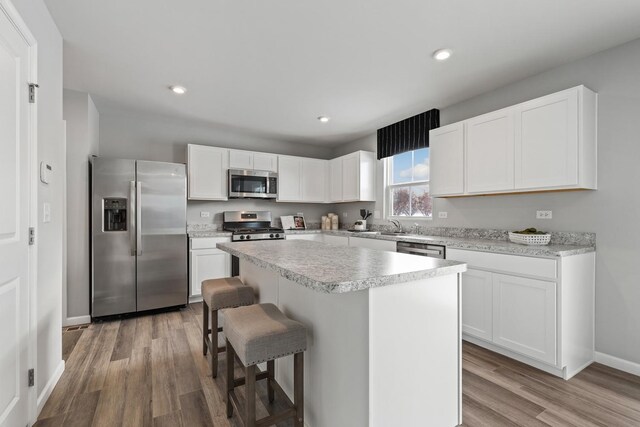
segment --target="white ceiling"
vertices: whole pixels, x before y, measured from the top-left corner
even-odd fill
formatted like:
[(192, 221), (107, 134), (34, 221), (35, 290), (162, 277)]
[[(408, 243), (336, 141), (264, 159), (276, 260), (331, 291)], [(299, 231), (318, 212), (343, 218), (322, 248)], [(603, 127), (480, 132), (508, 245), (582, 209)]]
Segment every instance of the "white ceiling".
[[(431, 108), (441, 108), (555, 66), (640, 37), (640, 1), (636, 0), (288, 0), (45, 0), (65, 40), (64, 87), (93, 93), (99, 109), (113, 108), (134, 110), (200, 121), (291, 141), (331, 144), (354, 139), (381, 127)], [(436, 63), (429, 55), (438, 48), (451, 48), (455, 55), (445, 63)], [(179, 98), (166, 88), (173, 84), (185, 85), (189, 93)], [(327, 125), (315, 119), (321, 114), (333, 118)]]

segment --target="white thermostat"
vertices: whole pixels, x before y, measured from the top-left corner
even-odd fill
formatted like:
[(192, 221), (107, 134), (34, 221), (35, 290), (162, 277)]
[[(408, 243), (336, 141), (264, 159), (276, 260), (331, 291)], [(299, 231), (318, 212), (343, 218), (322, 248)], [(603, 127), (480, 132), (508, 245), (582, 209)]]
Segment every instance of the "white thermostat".
[(42, 183), (49, 184), (51, 179), (52, 171), (52, 166), (43, 161), (43, 162), (40, 163), (40, 179)]

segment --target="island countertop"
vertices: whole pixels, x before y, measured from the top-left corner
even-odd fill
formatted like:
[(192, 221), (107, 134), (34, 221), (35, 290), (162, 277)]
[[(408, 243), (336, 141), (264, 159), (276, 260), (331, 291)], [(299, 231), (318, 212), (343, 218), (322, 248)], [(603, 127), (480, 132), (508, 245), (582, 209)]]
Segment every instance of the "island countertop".
[(217, 248), (263, 268), (277, 272), (285, 278), (316, 291), (326, 293), (344, 293), (424, 279), (445, 275), (461, 273), (466, 271), (466, 264), (461, 262), (353, 247), (332, 245), (302, 240), (269, 241), (218, 243)]

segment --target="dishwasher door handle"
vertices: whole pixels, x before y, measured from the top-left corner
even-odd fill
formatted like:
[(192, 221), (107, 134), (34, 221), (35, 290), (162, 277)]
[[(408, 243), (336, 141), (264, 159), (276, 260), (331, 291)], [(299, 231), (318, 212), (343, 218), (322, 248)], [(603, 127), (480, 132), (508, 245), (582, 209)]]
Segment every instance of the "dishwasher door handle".
[(398, 250), (398, 252), (403, 253), (415, 254), (436, 255), (442, 255), (442, 251), (440, 250), (425, 249), (415, 248), (402, 248)]

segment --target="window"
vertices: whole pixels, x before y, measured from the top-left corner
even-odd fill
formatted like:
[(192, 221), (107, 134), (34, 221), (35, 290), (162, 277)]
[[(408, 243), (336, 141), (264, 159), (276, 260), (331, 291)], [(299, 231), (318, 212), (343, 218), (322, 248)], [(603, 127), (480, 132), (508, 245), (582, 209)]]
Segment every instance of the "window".
[(386, 159), (386, 208), (388, 217), (432, 218), (432, 201), (429, 191), (429, 148), (424, 148), (392, 156)]

